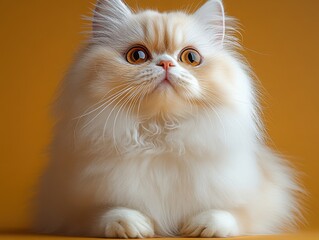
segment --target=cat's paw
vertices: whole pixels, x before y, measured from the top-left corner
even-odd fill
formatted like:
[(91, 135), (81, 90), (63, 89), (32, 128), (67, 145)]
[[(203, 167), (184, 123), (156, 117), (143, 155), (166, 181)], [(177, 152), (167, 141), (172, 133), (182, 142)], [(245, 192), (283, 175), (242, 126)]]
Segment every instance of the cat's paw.
[(236, 220), (232, 214), (226, 211), (216, 210), (212, 210), (201, 213), (192, 218), (182, 227), (181, 232), (182, 236), (193, 237), (228, 237), (235, 236), (239, 234), (239, 229)]
[(138, 211), (124, 208), (117, 208), (108, 211), (102, 218), (105, 229), (104, 233), (105, 237), (112, 238), (146, 238), (154, 236), (154, 228), (152, 223), (150, 219), (146, 216), (139, 212)]

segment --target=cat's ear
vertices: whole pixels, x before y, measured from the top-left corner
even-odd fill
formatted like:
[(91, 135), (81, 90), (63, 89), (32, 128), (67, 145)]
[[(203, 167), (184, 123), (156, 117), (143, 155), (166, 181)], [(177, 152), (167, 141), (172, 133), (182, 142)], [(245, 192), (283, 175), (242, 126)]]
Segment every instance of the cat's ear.
[(125, 22), (132, 13), (128, 6), (120, 0), (98, 0), (94, 11), (93, 18), (92, 27), (93, 37), (101, 37), (110, 35), (116, 29), (124, 22)]
[(195, 18), (200, 22), (205, 25), (207, 30), (213, 30), (214, 32), (215, 37), (221, 41), (223, 43), (225, 36), (225, 16), (224, 7), (222, 1), (223, 0), (208, 0), (205, 4), (200, 7), (194, 14)]

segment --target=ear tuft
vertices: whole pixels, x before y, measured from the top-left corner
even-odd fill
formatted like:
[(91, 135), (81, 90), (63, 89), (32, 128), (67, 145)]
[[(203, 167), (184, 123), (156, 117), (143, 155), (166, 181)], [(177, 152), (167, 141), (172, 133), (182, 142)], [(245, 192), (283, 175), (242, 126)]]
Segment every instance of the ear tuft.
[(124, 22), (125, 22), (132, 13), (128, 6), (120, 0), (98, 0), (96, 4), (95, 9), (93, 13), (93, 18), (92, 27), (93, 37), (98, 38), (102, 37), (106, 37), (111, 34)]

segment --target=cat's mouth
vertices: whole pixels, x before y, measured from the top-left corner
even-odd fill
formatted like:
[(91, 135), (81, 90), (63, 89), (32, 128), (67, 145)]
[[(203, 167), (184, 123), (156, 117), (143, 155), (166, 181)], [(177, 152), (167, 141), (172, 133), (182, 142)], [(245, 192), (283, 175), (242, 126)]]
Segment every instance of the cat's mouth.
[(159, 82), (154, 89), (153, 92), (156, 91), (166, 91), (171, 89), (175, 91), (176, 92), (177, 92), (175, 87), (171, 80), (170, 80), (168, 76), (166, 76), (161, 80)]
[(168, 78), (169, 77), (165, 77), (159, 84), (165, 85), (169, 85), (174, 88), (174, 87), (171, 82)]

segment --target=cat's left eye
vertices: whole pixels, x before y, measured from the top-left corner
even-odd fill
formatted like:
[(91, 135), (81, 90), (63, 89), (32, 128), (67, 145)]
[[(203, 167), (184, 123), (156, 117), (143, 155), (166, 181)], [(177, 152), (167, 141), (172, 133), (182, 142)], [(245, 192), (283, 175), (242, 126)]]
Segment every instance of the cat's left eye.
[(198, 51), (193, 48), (186, 48), (181, 51), (179, 58), (180, 61), (188, 64), (192, 66), (197, 66), (201, 64), (202, 60), (202, 58)]
[(126, 55), (126, 59), (129, 63), (134, 64), (139, 64), (144, 63), (150, 58), (148, 52), (144, 47), (140, 46), (136, 46), (134, 47), (133, 47), (128, 51)]

